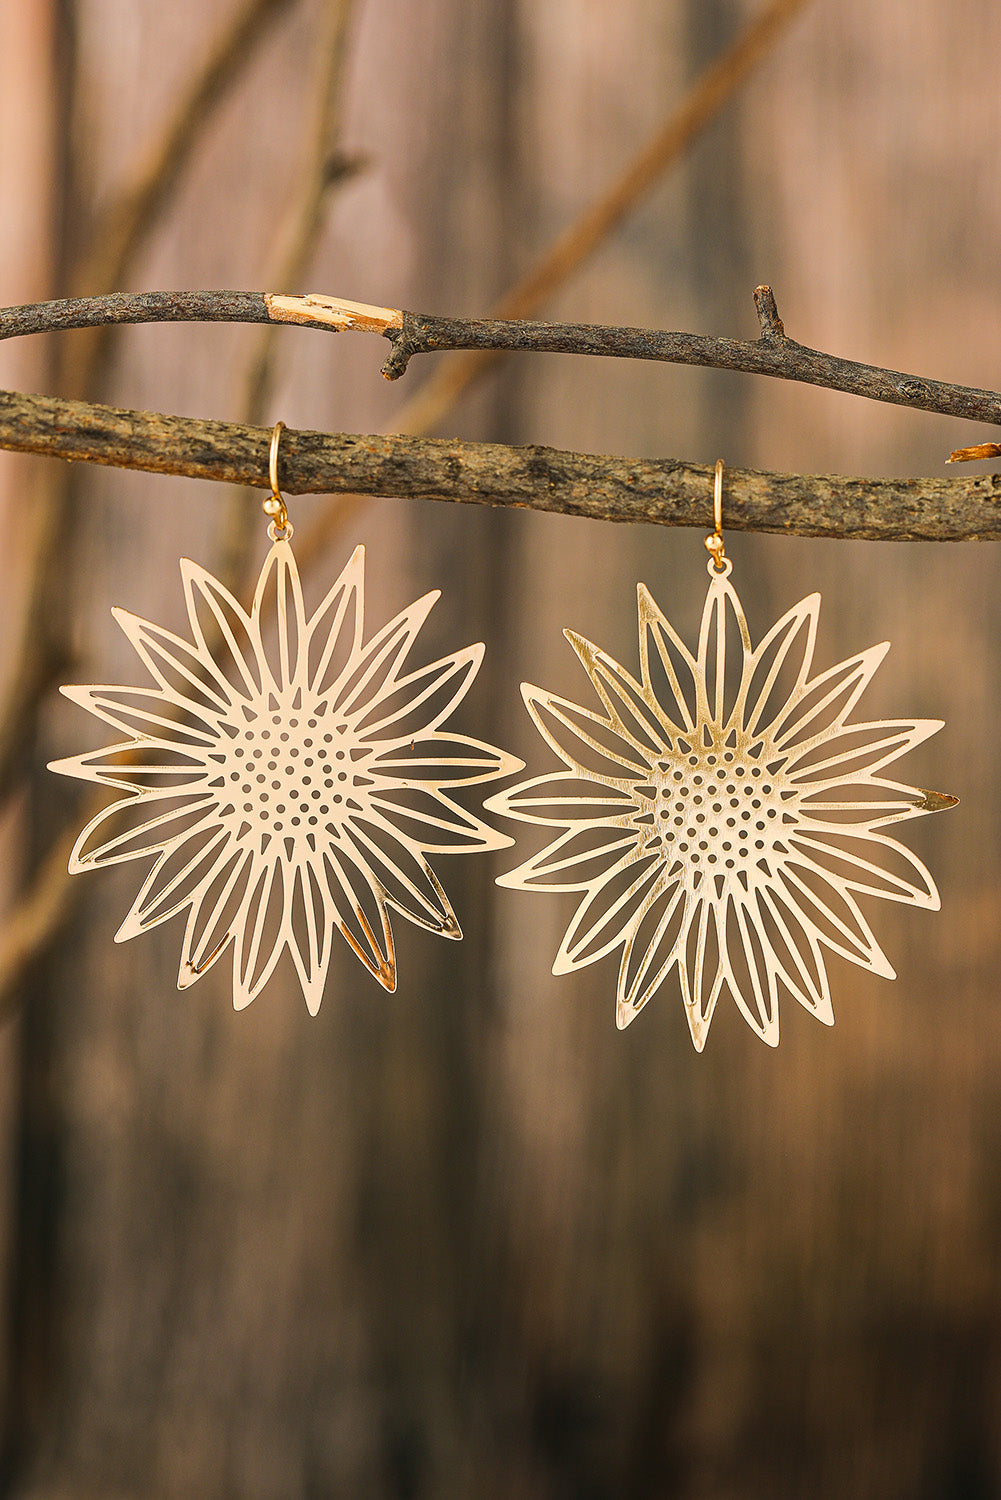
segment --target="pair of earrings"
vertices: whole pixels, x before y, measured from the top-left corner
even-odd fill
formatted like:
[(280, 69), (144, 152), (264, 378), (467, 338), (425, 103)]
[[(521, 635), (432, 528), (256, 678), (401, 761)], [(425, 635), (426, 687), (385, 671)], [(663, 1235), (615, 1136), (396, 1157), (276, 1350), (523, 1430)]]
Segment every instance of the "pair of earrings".
[[(249, 613), (210, 573), (185, 558), (181, 565), (190, 641), (123, 610), (113, 611), (155, 685), (64, 687), (66, 695), (126, 736), (111, 746), (51, 763), (52, 769), (117, 790), (118, 797), (89, 820), (71, 853), (70, 873), (140, 859), (155, 861), (115, 938), (121, 942), (187, 912), (177, 986), (187, 988), (233, 947), (233, 999), (238, 1010), (255, 999), (288, 949), (311, 1014), (317, 1013), (337, 933), (387, 990), (397, 985), (391, 910), (444, 938), (461, 938), (459, 923), (428, 857), (503, 848), (514, 840), (462, 807), (453, 792), (520, 772), (523, 762), (493, 746), (445, 727), (476, 675), (485, 648), (479, 643), (415, 669), (408, 656), (438, 593), (429, 593), (364, 639), (364, 549), (358, 547), (312, 617), (307, 618), (278, 476), (280, 422), (270, 449), (269, 550)], [(856, 722), (851, 713), (888, 648), (881, 644), (811, 676), (820, 596), (801, 600), (753, 647), (722, 540), (722, 461), (716, 465), (708, 589), (696, 651), (689, 651), (643, 585), (638, 586), (639, 678), (576, 633), (565, 631), (602, 705), (596, 710), (525, 684), (524, 703), (563, 767), (520, 782), (485, 801), (487, 812), (549, 828), (552, 841), (497, 883), (582, 895), (554, 964), (554, 974), (570, 973), (621, 949), (615, 1019), (624, 1028), (675, 972), (695, 1047), (702, 1050), (719, 996), (727, 990), (752, 1028), (769, 1044), (778, 1043), (778, 995), (788, 993), (826, 1024), (834, 1022), (824, 948), (876, 973), (894, 977), (856, 898), (869, 895), (937, 910), (939, 897), (926, 866), (886, 831), (889, 825), (952, 805), (958, 799), (901, 784), (883, 774), (889, 764), (942, 726), (930, 720)]]

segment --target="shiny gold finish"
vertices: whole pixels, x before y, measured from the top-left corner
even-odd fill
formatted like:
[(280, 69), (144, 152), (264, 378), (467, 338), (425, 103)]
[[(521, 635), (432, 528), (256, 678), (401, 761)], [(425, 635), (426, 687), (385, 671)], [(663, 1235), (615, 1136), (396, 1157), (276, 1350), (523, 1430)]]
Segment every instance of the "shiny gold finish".
[(151, 866), (115, 940), (130, 939), (181, 913), (187, 914), (177, 984), (187, 989), (232, 947), (234, 1005), (242, 1009), (263, 989), (287, 950), (311, 1014), (318, 1010), (337, 932), (387, 991), (397, 986), (392, 912), (447, 940), (460, 938), (462, 930), (427, 856), (503, 848), (513, 841), (466, 809), (463, 789), (521, 770), (522, 762), (483, 742), (443, 727), (470, 687), (483, 657), (480, 643), (414, 668), (408, 657), (437, 594), (418, 599), (367, 640), (364, 635), (364, 550), (357, 549), (313, 616), (307, 615), (278, 486), (280, 422), (273, 432), (270, 462), (272, 533), (285, 522), (265, 561), (249, 612), (215, 577), (188, 560), (181, 560), (190, 640), (122, 611), (115, 616), (158, 685), (150, 688), (96, 686), (64, 689), (65, 694), (127, 736), (104, 749), (55, 762), (52, 769), (114, 789), (118, 799), (88, 822), (72, 851), (70, 873), (142, 859)]
[[(517, 889), (577, 892), (580, 900), (553, 965), (554, 974), (571, 973), (620, 949), (616, 1023), (623, 1028), (667, 984), (680, 993), (696, 1050), (702, 1051), (719, 996), (728, 994), (752, 1029), (771, 1046), (779, 1040), (779, 997), (794, 999), (825, 1025), (834, 1023), (825, 949), (885, 978), (895, 976), (867, 921), (859, 898), (879, 897), (933, 911), (940, 906), (938, 892), (924, 863), (886, 831), (890, 825), (954, 805), (957, 799), (888, 779), (888, 765), (940, 729), (939, 720), (856, 721), (851, 714), (887, 650), (875, 645), (819, 674), (812, 672), (820, 599), (815, 593), (786, 613), (755, 647), (721, 549), (710, 546), (709, 585), (695, 652), (687, 647), (643, 585), (638, 588), (639, 677), (577, 634), (565, 631), (601, 703), (601, 712), (525, 683), (521, 688), (529, 713), (563, 766), (497, 793), (486, 802), (488, 810), (547, 828), (551, 842), (497, 882)], [(716, 530), (706, 543), (721, 542), (721, 465), (717, 465)]]
[(290, 540), (293, 533), (284, 500), (280, 492), (278, 469), (280, 440), (285, 424), (280, 419), (273, 428), (269, 453), (269, 478), (272, 494), (262, 504), (263, 511), (272, 518), (268, 530), (271, 541)]
[(705, 538), (705, 546), (712, 555), (711, 569), (719, 575), (727, 572), (723, 535), (722, 500), (724, 465), (723, 459), (718, 459), (715, 466), (714, 479), (714, 532)]

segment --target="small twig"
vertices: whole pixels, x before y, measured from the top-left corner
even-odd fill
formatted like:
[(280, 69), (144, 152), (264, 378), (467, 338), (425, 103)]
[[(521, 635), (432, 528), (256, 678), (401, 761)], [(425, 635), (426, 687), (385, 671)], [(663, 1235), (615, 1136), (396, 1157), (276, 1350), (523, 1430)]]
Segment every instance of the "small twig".
[(878, 401), (1001, 426), (1001, 393), (958, 385), (844, 359), (800, 344), (786, 336), (770, 287), (754, 290), (762, 334), (755, 342), (647, 329), (568, 323), (456, 319), (355, 303), (323, 294), (296, 295), (226, 291), (125, 294), (0, 309), (0, 338), (56, 329), (173, 321), (285, 322), (330, 332), (350, 331), (381, 334), (394, 345), (382, 369), (388, 379), (400, 378), (415, 355), (448, 350), (482, 349), (629, 358), (732, 370), (806, 383)]
[[(610, 521), (712, 527), (711, 469), (671, 459), (645, 460), (571, 453), (539, 446), (522, 447), (393, 436), (333, 434), (287, 430), (282, 441), (282, 485), (290, 494), (363, 494), (529, 508)], [(960, 540), (1001, 538), (1001, 476), (907, 480), (788, 475), (727, 468), (726, 475), (726, 530), (881, 540)], [(271, 430), (13, 393), (0, 393), (0, 446), (50, 456), (159, 473), (176, 474), (267, 489)]]

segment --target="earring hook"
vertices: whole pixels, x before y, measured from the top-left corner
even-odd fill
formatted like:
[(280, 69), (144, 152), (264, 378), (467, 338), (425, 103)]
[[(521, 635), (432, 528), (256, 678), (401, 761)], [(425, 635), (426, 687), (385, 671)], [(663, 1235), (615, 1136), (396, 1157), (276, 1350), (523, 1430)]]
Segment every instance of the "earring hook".
[(263, 511), (272, 518), (268, 527), (268, 535), (272, 541), (289, 540), (293, 532), (293, 528), (289, 520), (286, 506), (279, 487), (278, 466), (281, 434), (285, 429), (285, 423), (280, 420), (275, 424), (272, 433), (269, 454), (269, 480), (272, 492), (270, 497), (263, 502)]
[(730, 565), (724, 550), (722, 506), (724, 463), (723, 459), (718, 459), (715, 466), (714, 477), (713, 512), (714, 533), (705, 538), (705, 547), (712, 554), (709, 566), (711, 571), (718, 574), (728, 572)]

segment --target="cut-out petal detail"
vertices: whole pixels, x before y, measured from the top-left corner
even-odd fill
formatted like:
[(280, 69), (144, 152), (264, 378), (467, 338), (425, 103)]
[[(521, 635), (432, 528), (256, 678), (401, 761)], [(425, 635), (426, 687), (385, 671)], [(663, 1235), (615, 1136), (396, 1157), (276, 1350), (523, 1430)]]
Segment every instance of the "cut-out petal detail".
[[(745, 692), (751, 648), (748, 628), (742, 607), (734, 589), (724, 574), (712, 573), (700, 630), (696, 674), (699, 720), (728, 728), (735, 705), (740, 703)], [(727, 667), (728, 652), (733, 650), (735, 642), (727, 640), (735, 631), (741, 654), (741, 662), (736, 688), (731, 684)]]
[(522, 761), (480, 740), (442, 726), (468, 693), (483, 656), (477, 643), (427, 665), (407, 669), (407, 658), (437, 593), (418, 599), (364, 643), (364, 551), (358, 547), (312, 619), (307, 617), (294, 555), (287, 540), (275, 542), (262, 568), (250, 613), (217, 580), (192, 561), (181, 564), (191, 643), (140, 618), (117, 611), (120, 623), (156, 682), (155, 688), (76, 687), (67, 695), (130, 738), (105, 748), (53, 762), (53, 769), (118, 791), (118, 800), (89, 819), (72, 852), (70, 871), (152, 857), (154, 863), (117, 935), (121, 941), (186, 912), (178, 985), (187, 989), (232, 947), (234, 1004), (242, 1009), (261, 991), (287, 947), (310, 1012), (319, 1008), (336, 930), (385, 989), (396, 988), (396, 966), (390, 909), (444, 939), (461, 937), (459, 922), (427, 856), (503, 848), (513, 842), (450, 794), (524, 768)]
[[(214, 799), (202, 795), (185, 799), (183, 804), (163, 809), (162, 801), (156, 797), (125, 798), (103, 809), (90, 820), (77, 839), (69, 861), (69, 873), (79, 873), (88, 868), (125, 862), (160, 852), (214, 820), (216, 805)], [(95, 835), (105, 831), (107, 823), (111, 825), (111, 833), (100, 842), (91, 844)]]
[(323, 872), (342, 935), (365, 966), (388, 992), (396, 989), (395, 945), (386, 904), (385, 890), (366, 867), (356, 863), (335, 848), (326, 859)]
[(405, 779), (407, 783), (433, 790), (473, 785), (503, 777), (523, 769), (525, 763), (518, 758), (473, 737), (439, 731), (424, 737), (393, 739), (376, 751), (369, 762), (370, 768), (384, 776)]
[(317, 701), (332, 691), (346, 668), (357, 656), (361, 648), (363, 636), (364, 569), (365, 548), (359, 544), (310, 622), (308, 633), (310, 688)]
[(203, 885), (210, 882), (229, 856), (229, 840), (224, 828), (203, 826), (161, 852), (115, 936), (116, 942), (123, 942), (171, 918), (197, 899)]
[(801, 601), (776, 622), (752, 653), (741, 692), (741, 724), (746, 733), (752, 734), (769, 722), (769, 707), (777, 686), (785, 686), (783, 679), (786, 674), (794, 673), (793, 683), (786, 693), (786, 702), (797, 698), (806, 685), (814, 653), (820, 603), (820, 593), (814, 593)]
[(251, 632), (264, 675), (268, 674), (282, 698), (296, 686), (304, 687), (308, 680), (308, 651), (305, 612), (301, 583), (289, 541), (277, 541), (273, 545), (263, 566), (256, 590), (251, 622)]
[(260, 993), (273, 973), (284, 947), (279, 932), (285, 906), (283, 867), (280, 858), (274, 857), (255, 868), (238, 922), (234, 948), (233, 989), (234, 1009), (244, 1010)]
[(558, 952), (553, 972), (572, 972), (621, 948), (616, 1023), (625, 1028), (675, 971), (694, 1044), (702, 1050), (720, 995), (727, 990), (750, 1027), (770, 1046), (778, 1042), (780, 996), (789, 995), (824, 1024), (834, 1023), (825, 957), (832, 951), (875, 974), (894, 977), (856, 898), (878, 897), (934, 910), (940, 902), (930, 875), (918, 857), (878, 829), (953, 805), (956, 799), (881, 777), (878, 773), (941, 726), (934, 720), (851, 723), (850, 715), (887, 648), (877, 645), (812, 678), (820, 596), (800, 600), (754, 646), (727, 568), (711, 573), (695, 656), (688, 650), (642, 584), (638, 590), (639, 680), (584, 638), (565, 631), (601, 700), (605, 715), (528, 684), (521, 690), (536, 725), (565, 768), (529, 778), (489, 798), (488, 811), (560, 831), (547, 845), (497, 880), (506, 887), (584, 892)]
[(650, 769), (648, 763), (632, 744), (621, 737), (609, 720), (566, 699), (523, 683), (522, 695), (537, 728), (566, 766), (588, 780), (617, 782), (643, 775)]
[(888, 651), (890, 643), (881, 643), (841, 662), (809, 682), (797, 693), (793, 693), (770, 726), (770, 736), (778, 748), (800, 756), (844, 724)]
[(854, 778), (869, 777), (927, 739), (942, 727), (942, 720), (892, 721), (843, 725), (839, 731), (828, 736), (820, 736), (795, 749), (787, 762), (788, 775), (809, 789), (818, 778), (829, 779), (835, 773), (842, 781), (847, 775)]
[(406, 838), (415, 842), (428, 853), (461, 853), (476, 849), (494, 849), (508, 847), (513, 841), (461, 807), (442, 792), (433, 794), (420, 786), (406, 787), (397, 789), (390, 786), (373, 789), (369, 796), (371, 806), (389, 820)]
[[(897, 840), (878, 834), (848, 835), (843, 829), (834, 833), (802, 827), (789, 834), (788, 841), (810, 867), (827, 874), (828, 878), (840, 878), (854, 891), (934, 910), (940, 909), (940, 898), (929, 871), (920, 859)], [(875, 857), (882, 850), (883, 862), (877, 863)]]
[(461, 939), (461, 931), (451, 904), (427, 861), (416, 846), (402, 839), (396, 829), (384, 820), (364, 821), (357, 818), (345, 828), (345, 837), (356, 846), (360, 863), (364, 863), (380, 886), (389, 905), (419, 926), (452, 939)]
[(291, 901), (290, 923), (297, 940), (289, 944), (309, 1014), (316, 1016), (320, 1008), (331, 954), (331, 941), (334, 925), (330, 919), (330, 903), (326, 886), (321, 886), (311, 866), (298, 866), (294, 873)]
[(60, 689), (66, 697), (115, 728), (138, 739), (155, 738), (167, 734), (180, 745), (190, 742), (206, 746), (218, 740), (219, 714), (192, 699), (168, 696), (162, 688), (123, 688), (105, 685), (87, 686), (66, 685)]
[(498, 884), (523, 889), (538, 887), (547, 889), (572, 891), (585, 889), (608, 874), (624, 852), (635, 847), (635, 833), (612, 826), (597, 830), (573, 828), (511, 872), (498, 878)]
[(718, 938), (715, 958), (707, 961), (707, 948), (711, 922), (714, 932), (717, 924), (715, 913), (706, 900), (701, 900), (696, 912), (690, 914), (688, 928), (688, 948), (692, 951), (679, 959), (679, 972), (682, 1000), (694, 1046), (699, 1053), (704, 1049), (714, 1012), (726, 978), (726, 971), (719, 952)]
[(371, 708), (357, 718), (358, 731), (375, 744), (391, 737), (394, 741), (432, 733), (448, 718), (465, 696), (482, 662), (485, 647), (478, 643), (396, 680), (375, 699)]
[(673, 705), (660, 705), (667, 726), (676, 733), (691, 733), (696, 723), (698, 697), (697, 687), (698, 669), (696, 661), (661, 611), (647, 588), (641, 584), (637, 588), (639, 623), (639, 644), (642, 681), (652, 697), (658, 701), (654, 683), (654, 668), (663, 675), (672, 693)]
[[(619, 945), (638, 918), (649, 894), (661, 877), (656, 861), (643, 858), (633, 850), (621, 857), (603, 879), (594, 883), (577, 909), (561, 945), (553, 967), (553, 974), (564, 974), (593, 963)], [(617, 878), (626, 875), (624, 881)]]
[(643, 688), (629, 673), (608, 655), (574, 632), (565, 629), (564, 634), (579, 657), (609, 715), (609, 720), (614, 731), (645, 759), (662, 754), (665, 748), (664, 725), (646, 700)]
[(230, 592), (203, 568), (188, 559), (181, 559), (181, 572), (187, 612), (199, 656), (209, 662), (222, 681), (248, 700), (260, 694), (262, 683), (253, 622)]
[(591, 824), (629, 824), (630, 816), (641, 811), (642, 799), (636, 794), (634, 784), (625, 781), (597, 783), (558, 771), (531, 778), (493, 796), (484, 804), (487, 810), (527, 822), (547, 826), (585, 821)]

